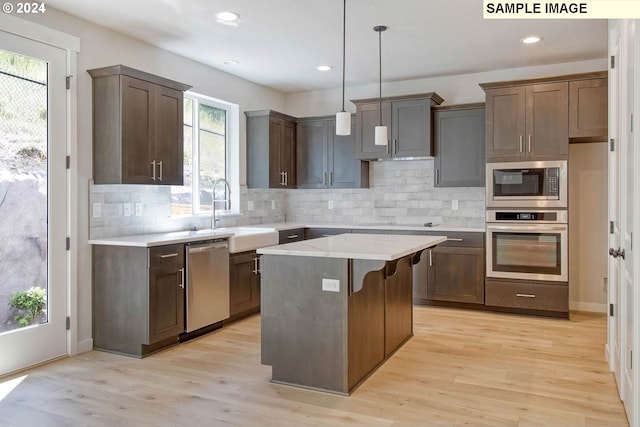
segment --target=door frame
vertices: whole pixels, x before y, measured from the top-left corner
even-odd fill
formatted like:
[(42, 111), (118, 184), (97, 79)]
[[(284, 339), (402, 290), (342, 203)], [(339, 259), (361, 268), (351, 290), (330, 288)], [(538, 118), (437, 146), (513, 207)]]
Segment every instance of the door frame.
[(66, 52), (66, 76), (71, 76), (69, 88), (66, 92), (66, 122), (67, 132), (66, 151), (70, 159), (67, 171), (67, 228), (70, 240), (70, 248), (67, 252), (66, 262), (67, 266), (67, 314), (70, 318), (69, 327), (67, 334), (67, 354), (72, 355), (78, 354), (78, 271), (80, 267), (78, 263), (78, 249), (80, 245), (78, 219), (79, 208), (78, 203), (78, 168), (77, 117), (77, 54), (80, 50), (80, 38), (7, 14), (2, 13), (0, 17), (0, 27), (4, 32), (62, 49)]

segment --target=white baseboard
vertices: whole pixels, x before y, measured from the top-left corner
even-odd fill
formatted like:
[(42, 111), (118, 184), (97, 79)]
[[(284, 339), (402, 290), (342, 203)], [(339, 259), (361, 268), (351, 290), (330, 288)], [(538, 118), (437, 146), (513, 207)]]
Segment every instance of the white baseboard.
[(600, 313), (607, 313), (607, 304), (595, 303), (582, 302), (576, 301), (570, 301), (569, 305), (571, 310), (580, 311)]
[(77, 354), (85, 352), (90, 351), (93, 349), (93, 340), (94, 339), (91, 338), (84, 340), (78, 342), (77, 349)]

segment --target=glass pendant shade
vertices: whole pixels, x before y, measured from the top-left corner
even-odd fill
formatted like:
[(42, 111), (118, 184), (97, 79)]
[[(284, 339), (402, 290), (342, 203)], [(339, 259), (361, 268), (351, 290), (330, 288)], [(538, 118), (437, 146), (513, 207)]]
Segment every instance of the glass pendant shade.
[(388, 130), (387, 126), (376, 126), (375, 129), (375, 145), (387, 145), (388, 143)]
[(336, 135), (351, 135), (351, 113), (343, 111), (336, 114)]

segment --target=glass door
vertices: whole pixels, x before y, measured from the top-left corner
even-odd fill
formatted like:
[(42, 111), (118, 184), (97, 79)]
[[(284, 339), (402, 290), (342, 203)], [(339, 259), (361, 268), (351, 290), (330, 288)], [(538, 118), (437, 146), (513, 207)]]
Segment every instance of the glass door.
[(66, 330), (68, 274), (65, 240), (67, 233), (67, 209), (68, 191), (66, 166), (67, 134), (66, 51), (0, 31), (0, 242), (0, 312), (0, 375), (67, 354), (67, 334)]

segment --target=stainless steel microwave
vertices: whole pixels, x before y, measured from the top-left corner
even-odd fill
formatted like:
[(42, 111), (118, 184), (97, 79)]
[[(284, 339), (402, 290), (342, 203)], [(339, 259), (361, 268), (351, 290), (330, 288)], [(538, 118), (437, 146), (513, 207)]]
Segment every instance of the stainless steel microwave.
[(549, 208), (567, 208), (567, 161), (541, 161), (519, 162), (486, 163), (486, 204), (488, 208), (521, 208), (526, 207)]

